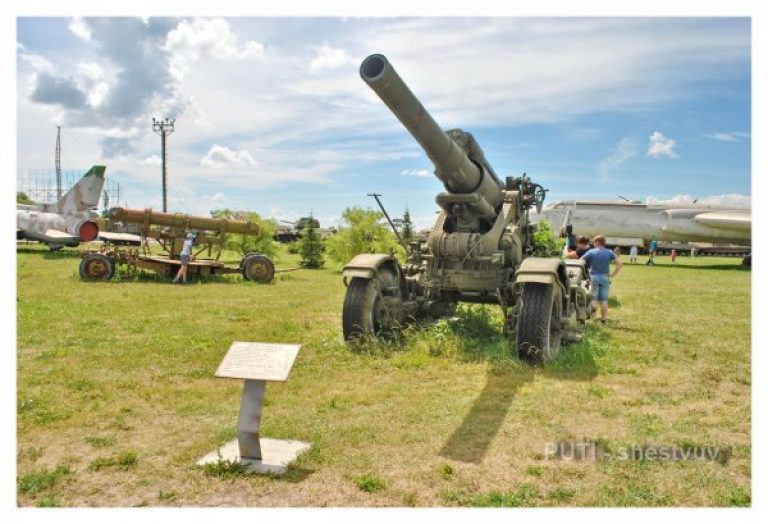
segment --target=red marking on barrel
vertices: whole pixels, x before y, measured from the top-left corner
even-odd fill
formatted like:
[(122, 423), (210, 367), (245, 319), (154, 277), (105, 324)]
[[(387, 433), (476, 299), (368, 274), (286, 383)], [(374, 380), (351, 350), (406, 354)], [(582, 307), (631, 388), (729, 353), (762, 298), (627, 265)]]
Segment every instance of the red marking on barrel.
[(80, 226), (79, 233), (79, 237), (81, 241), (86, 242), (92, 241), (96, 239), (98, 235), (99, 231), (98, 225), (91, 221), (86, 221)]

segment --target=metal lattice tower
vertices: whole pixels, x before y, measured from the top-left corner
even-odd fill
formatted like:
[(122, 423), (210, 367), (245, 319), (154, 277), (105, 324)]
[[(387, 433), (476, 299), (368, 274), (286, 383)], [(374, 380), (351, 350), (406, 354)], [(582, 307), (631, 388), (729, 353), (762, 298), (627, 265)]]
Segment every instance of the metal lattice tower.
[(167, 171), (166, 148), (166, 136), (174, 132), (174, 127), (175, 119), (170, 119), (166, 117), (164, 120), (160, 120), (153, 117), (153, 131), (161, 136), (162, 168), (162, 206), (163, 212), (167, 212)]
[(62, 188), (61, 165), (61, 126), (57, 126), (57, 134), (55, 152), (55, 160), (56, 182), (56, 188), (57, 200), (60, 200), (62, 196)]

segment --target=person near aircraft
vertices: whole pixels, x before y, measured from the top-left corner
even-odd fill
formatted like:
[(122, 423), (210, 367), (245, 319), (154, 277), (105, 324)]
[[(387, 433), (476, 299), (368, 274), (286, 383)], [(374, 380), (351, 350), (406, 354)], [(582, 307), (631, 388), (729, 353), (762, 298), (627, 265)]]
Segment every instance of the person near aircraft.
[(658, 242), (654, 237), (649, 244), (649, 258), (645, 265), (652, 266), (656, 264), (654, 260), (657, 253), (658, 246)]
[[(598, 235), (593, 238), (593, 243), (595, 247), (586, 252), (580, 259), (588, 263), (590, 267), (589, 271), (590, 275), (592, 293), (595, 301), (599, 304), (601, 313), (600, 321), (604, 324), (608, 316), (608, 299), (610, 287), (610, 279), (615, 277), (621, 269), (623, 264), (615, 252), (605, 248), (605, 237), (602, 235)], [(612, 273), (610, 271), (610, 263), (614, 261), (616, 266)]]

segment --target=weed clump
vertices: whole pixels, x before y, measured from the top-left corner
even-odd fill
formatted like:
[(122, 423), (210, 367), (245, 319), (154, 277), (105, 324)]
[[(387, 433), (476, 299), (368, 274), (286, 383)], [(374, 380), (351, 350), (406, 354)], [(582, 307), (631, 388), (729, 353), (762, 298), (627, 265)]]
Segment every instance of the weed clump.
[(368, 493), (372, 493), (380, 491), (385, 489), (386, 485), (385, 481), (371, 474), (367, 474), (362, 476), (355, 479), (355, 483), (360, 490)]
[(106, 468), (116, 468), (126, 470), (135, 466), (138, 461), (138, 456), (136, 452), (131, 451), (127, 451), (119, 454), (108, 457), (100, 457), (94, 460), (89, 464), (88, 469), (92, 471), (99, 471)]
[(17, 484), (18, 491), (30, 495), (53, 487), (59, 479), (71, 473), (70, 468), (64, 464), (52, 470), (45, 468), (34, 471), (23, 476), (18, 479)]
[(217, 461), (205, 464), (203, 467), (203, 473), (207, 476), (223, 479), (230, 479), (247, 475), (249, 472), (247, 466), (236, 460), (232, 460), (224, 459), (219, 450)]

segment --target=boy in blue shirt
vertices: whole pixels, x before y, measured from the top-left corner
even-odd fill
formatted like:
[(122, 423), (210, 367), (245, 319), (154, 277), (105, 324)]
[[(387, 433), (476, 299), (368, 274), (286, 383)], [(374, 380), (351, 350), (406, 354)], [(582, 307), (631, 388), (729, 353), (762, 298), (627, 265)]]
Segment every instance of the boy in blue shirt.
[[(587, 252), (580, 258), (589, 264), (589, 269), (593, 299), (600, 304), (601, 314), (601, 323), (606, 321), (608, 313), (608, 300), (610, 285), (610, 279), (616, 276), (621, 269), (623, 264), (620, 258), (611, 250), (605, 248), (605, 237), (602, 235), (596, 235), (593, 240), (594, 247)], [(610, 273), (610, 262), (615, 261), (616, 267), (612, 273)]]

